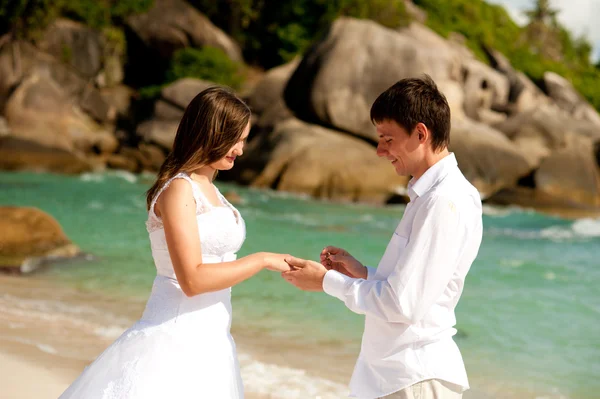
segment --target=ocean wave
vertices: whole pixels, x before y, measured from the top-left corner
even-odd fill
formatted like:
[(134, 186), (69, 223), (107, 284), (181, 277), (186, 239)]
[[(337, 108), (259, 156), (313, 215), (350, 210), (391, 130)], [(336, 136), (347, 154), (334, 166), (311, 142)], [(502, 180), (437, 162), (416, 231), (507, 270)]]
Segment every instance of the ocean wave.
[(80, 181), (87, 182), (103, 182), (104, 180), (104, 176), (103, 174), (95, 173), (84, 173), (79, 176)]
[(511, 215), (532, 212), (523, 208), (515, 206), (495, 206), (487, 204), (483, 204), (482, 209), (484, 215), (491, 217), (506, 217)]
[(551, 226), (536, 230), (532, 229), (531, 230), (512, 228), (503, 228), (491, 227), (485, 230), (484, 235), (501, 236), (507, 236), (527, 240), (547, 240), (555, 242), (562, 242), (576, 240), (588, 240), (600, 237), (600, 219), (579, 219), (570, 224)]
[(137, 182), (138, 181), (138, 177), (134, 174), (130, 172), (122, 170), (116, 170), (111, 173), (111, 174), (128, 182), (133, 184)]
[(305, 370), (292, 368), (278, 365), (265, 363), (257, 360), (246, 354), (238, 354), (242, 376), (246, 390), (258, 394), (267, 396), (271, 398), (292, 399), (302, 398), (329, 399), (334, 399), (342, 397), (347, 397), (349, 393), (346, 386), (320, 377), (309, 375)]

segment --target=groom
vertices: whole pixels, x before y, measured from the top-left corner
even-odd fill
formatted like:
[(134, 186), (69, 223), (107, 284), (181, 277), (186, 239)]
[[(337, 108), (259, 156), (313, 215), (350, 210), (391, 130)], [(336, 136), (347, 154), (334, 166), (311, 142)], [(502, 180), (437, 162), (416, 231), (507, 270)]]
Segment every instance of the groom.
[(350, 310), (366, 316), (361, 349), (350, 384), (351, 395), (360, 398), (461, 398), (463, 391), (469, 388), (467, 376), (460, 352), (452, 337), (456, 332), (455, 308), (463, 290), (465, 278), (478, 252), (482, 237), (482, 207), (478, 191), (468, 182), (459, 169), (454, 154), (448, 151), (450, 128), (450, 109), (444, 96), (429, 77), (401, 80), (381, 94), (372, 106), (370, 115), (378, 134), (377, 156), (386, 158), (399, 175), (413, 176), (408, 185), (409, 202), (377, 268), (364, 266), (344, 249), (327, 246), (321, 254), (321, 263), (290, 257), (287, 261), (294, 269), (281, 275), (301, 290), (322, 291), (343, 301)]

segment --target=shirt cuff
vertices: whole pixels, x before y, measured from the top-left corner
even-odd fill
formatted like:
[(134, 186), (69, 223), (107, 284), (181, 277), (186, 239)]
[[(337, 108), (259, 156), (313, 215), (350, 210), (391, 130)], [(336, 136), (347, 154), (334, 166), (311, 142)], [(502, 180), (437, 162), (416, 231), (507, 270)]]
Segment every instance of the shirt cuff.
[(370, 280), (374, 278), (376, 272), (376, 268), (368, 266), (365, 266), (367, 270), (367, 280)]
[(351, 286), (353, 278), (347, 276), (334, 270), (329, 270), (325, 275), (323, 282), (323, 288), (324, 292), (339, 299), (343, 301), (345, 300), (345, 295), (346, 287)]

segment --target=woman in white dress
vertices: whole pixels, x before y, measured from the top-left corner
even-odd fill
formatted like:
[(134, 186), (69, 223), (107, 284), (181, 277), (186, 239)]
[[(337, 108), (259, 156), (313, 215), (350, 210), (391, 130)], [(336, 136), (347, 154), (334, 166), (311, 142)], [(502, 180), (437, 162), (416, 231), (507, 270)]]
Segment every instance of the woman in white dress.
[(280, 272), (289, 270), (285, 254), (259, 253), (236, 259), (236, 253), (245, 241), (245, 225), (240, 213), (223, 197), (212, 181), (218, 171), (232, 168), (236, 157), (242, 155), (244, 144), (249, 133), (251, 112), (245, 103), (227, 88), (213, 87), (198, 94), (187, 107), (178, 128), (172, 150), (159, 171), (157, 180), (147, 193), (148, 216), (147, 227), (157, 274), (142, 318), (125, 332), (94, 361), (58, 399), (238, 399), (244, 396), (234, 342), (230, 334), (232, 311), (230, 297), (231, 287), (249, 278), (264, 269)]

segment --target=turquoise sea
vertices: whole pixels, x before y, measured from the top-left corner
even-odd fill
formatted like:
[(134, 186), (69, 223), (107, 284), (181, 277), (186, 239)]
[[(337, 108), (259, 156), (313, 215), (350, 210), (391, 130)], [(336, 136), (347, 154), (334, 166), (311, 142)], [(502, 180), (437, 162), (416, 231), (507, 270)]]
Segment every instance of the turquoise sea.
[[(485, 206), (483, 243), (479, 255), (468, 276), (464, 293), (457, 310), (457, 341), (464, 358), (473, 388), (465, 398), (573, 398), (588, 399), (600, 397), (600, 219), (569, 220), (540, 214), (530, 210)], [(140, 309), (150, 290), (155, 273), (144, 223), (146, 219), (144, 195), (154, 176), (135, 176), (122, 171), (77, 176), (25, 173), (0, 173), (0, 205), (36, 206), (51, 214), (60, 222), (68, 236), (90, 256), (50, 267), (26, 278), (41, 278), (55, 286), (58, 294), (62, 287), (109, 297), (124, 308), (131, 304)], [(233, 288), (234, 320), (233, 331), (239, 346), (253, 355), (241, 354), (247, 385), (256, 390), (267, 383), (264, 374), (283, 373), (277, 384), (279, 397), (335, 397), (345, 390), (359, 346), (363, 323), (363, 317), (352, 313), (340, 302), (322, 293), (304, 293), (287, 284), (278, 274), (266, 271)], [(286, 252), (301, 257), (316, 259), (324, 246), (330, 244), (345, 247), (366, 264), (376, 265), (403, 211), (403, 206), (376, 207), (363, 205), (327, 203), (277, 192), (251, 189), (217, 182), (222, 192), (235, 191), (244, 200), (238, 207), (247, 222), (247, 240), (239, 256), (258, 251)], [(121, 317), (111, 321), (104, 318), (105, 332), (110, 338), (118, 335), (133, 318)], [(49, 302), (60, 303), (61, 296), (39, 298), (31, 291), (31, 306), (46, 309)], [(93, 304), (83, 304), (76, 313), (70, 301), (61, 311), (75, 317), (93, 311)]]

